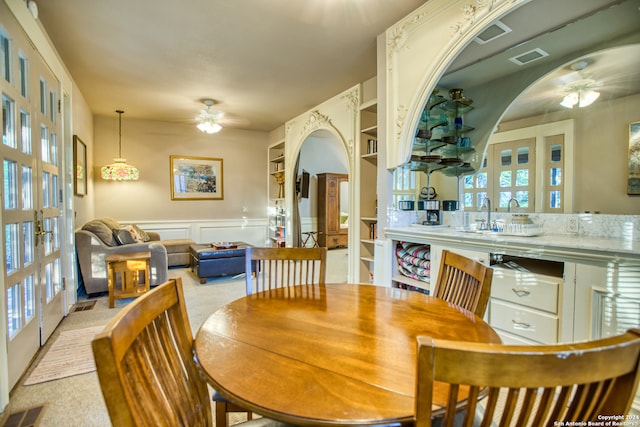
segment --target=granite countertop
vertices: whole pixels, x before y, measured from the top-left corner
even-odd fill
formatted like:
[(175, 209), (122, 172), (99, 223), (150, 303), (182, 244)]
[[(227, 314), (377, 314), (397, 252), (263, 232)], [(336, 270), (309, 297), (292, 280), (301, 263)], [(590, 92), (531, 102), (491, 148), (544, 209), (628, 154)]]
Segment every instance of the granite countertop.
[(418, 243), (434, 243), (492, 252), (504, 253), (535, 258), (581, 262), (627, 262), (640, 263), (640, 241), (626, 238), (589, 237), (576, 234), (552, 234), (544, 233), (538, 236), (515, 236), (497, 232), (485, 232), (481, 233), (457, 231), (454, 227), (442, 226), (429, 226), (413, 224), (405, 227), (394, 227), (385, 229), (386, 236), (392, 239), (414, 241)]

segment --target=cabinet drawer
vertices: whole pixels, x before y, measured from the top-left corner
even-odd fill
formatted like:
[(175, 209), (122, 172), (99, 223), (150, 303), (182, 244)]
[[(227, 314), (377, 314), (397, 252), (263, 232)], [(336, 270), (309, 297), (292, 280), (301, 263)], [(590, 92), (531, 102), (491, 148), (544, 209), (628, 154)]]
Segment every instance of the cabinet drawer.
[(538, 342), (548, 344), (552, 344), (557, 343), (559, 320), (557, 316), (499, 300), (491, 299), (490, 303), (489, 320), (490, 325), (509, 333), (515, 335)]
[(500, 299), (536, 309), (544, 310), (554, 314), (558, 314), (558, 301), (560, 278), (551, 277), (499, 268), (494, 268), (491, 293), (491, 297)]

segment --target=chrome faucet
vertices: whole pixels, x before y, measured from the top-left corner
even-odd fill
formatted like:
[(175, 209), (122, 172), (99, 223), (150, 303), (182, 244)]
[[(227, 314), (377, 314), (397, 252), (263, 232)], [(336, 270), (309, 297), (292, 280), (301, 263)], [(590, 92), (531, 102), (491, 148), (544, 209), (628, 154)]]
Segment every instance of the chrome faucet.
[(487, 227), (490, 231), (491, 227), (491, 201), (489, 197), (485, 197), (482, 204), (481, 209), (486, 207), (487, 209)]
[(515, 198), (511, 198), (508, 202), (507, 212), (511, 212), (511, 202), (514, 201), (515, 203), (515, 207), (518, 208), (520, 207), (518, 200)]

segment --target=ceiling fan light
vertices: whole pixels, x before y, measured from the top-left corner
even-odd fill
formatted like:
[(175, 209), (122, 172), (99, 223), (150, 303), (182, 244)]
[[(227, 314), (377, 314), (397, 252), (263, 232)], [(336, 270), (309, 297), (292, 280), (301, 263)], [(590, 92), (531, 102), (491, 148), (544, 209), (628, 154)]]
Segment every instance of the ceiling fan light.
[(590, 90), (585, 90), (580, 93), (579, 106), (580, 107), (586, 107), (590, 105), (597, 100), (600, 95), (600, 93), (596, 91)]
[(211, 99), (206, 99), (202, 101), (208, 108), (201, 110), (200, 114), (197, 118), (198, 123), (196, 126), (199, 130), (205, 133), (211, 134), (219, 132), (222, 128), (220, 124), (223, 114), (221, 111), (211, 110), (211, 107), (214, 105), (215, 101)]
[(564, 107), (568, 108), (572, 108), (577, 104), (578, 104), (580, 97), (578, 93), (579, 92), (571, 92), (565, 96), (563, 100), (560, 104)]
[(222, 126), (210, 119), (205, 119), (198, 124), (197, 123), (197, 128), (201, 131), (205, 133), (211, 134), (219, 132), (222, 128)]

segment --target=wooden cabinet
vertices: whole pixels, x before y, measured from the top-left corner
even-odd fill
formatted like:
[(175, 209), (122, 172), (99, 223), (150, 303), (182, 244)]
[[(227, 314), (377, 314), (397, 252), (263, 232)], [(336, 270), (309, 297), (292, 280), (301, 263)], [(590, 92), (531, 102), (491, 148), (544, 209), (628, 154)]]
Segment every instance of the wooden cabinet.
[[(332, 248), (343, 246), (347, 246), (348, 236), (348, 212), (341, 211), (341, 193), (346, 191), (348, 180), (348, 174), (323, 173), (318, 175), (318, 197), (317, 201), (318, 217), (318, 238), (319, 246), (323, 247)], [(342, 194), (343, 197), (349, 195), (347, 194)]]

